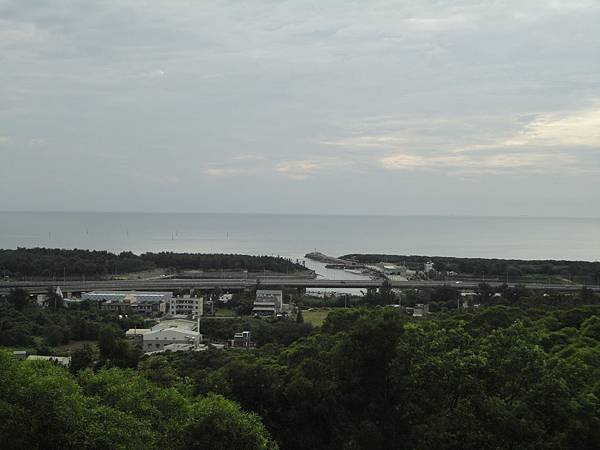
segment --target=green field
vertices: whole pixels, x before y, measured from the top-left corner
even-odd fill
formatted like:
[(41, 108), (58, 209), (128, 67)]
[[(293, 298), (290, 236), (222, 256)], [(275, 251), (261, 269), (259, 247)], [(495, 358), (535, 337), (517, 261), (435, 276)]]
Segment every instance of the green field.
[(234, 317), (238, 315), (232, 309), (222, 308), (215, 308), (214, 313), (215, 316), (220, 317)]
[(321, 326), (327, 316), (332, 310), (331, 308), (321, 308), (319, 309), (313, 309), (312, 311), (306, 310), (302, 310), (302, 315), (305, 323), (309, 323), (315, 326)]

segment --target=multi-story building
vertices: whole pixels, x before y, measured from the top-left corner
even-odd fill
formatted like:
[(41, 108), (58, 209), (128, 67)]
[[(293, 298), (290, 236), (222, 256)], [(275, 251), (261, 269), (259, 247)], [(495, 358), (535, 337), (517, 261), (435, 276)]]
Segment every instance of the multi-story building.
[(194, 316), (196, 317), (203, 314), (203, 297), (193, 297), (186, 295), (182, 297), (171, 297), (169, 304), (169, 314), (172, 316)]
[(89, 300), (99, 302), (100, 309), (124, 312), (133, 312), (150, 315), (165, 312), (167, 304), (172, 296), (172, 292), (138, 292), (134, 291), (126, 292), (118, 292), (111, 291), (107, 292), (91, 292), (82, 294), (82, 300)]
[(283, 313), (283, 292), (280, 290), (256, 290), (256, 298), (253, 307), (253, 313), (259, 315), (277, 315)]

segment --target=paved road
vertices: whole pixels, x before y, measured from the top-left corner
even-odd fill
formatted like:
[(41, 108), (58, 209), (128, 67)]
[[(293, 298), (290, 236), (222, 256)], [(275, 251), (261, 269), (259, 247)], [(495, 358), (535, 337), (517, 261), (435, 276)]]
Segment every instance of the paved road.
[[(44, 293), (48, 287), (60, 286), (63, 292), (82, 292), (94, 290), (114, 290), (167, 291), (192, 288), (199, 289), (213, 289), (218, 287), (222, 289), (239, 290), (256, 286), (256, 279), (159, 279), (155, 280), (126, 280), (73, 282), (48, 281), (36, 282), (0, 282), (0, 292), (6, 292), (13, 288), (19, 287), (24, 288), (33, 293)], [(262, 288), (278, 288), (282, 287), (295, 288), (376, 288), (381, 286), (382, 280), (334, 280), (291, 278), (267, 278), (259, 280)], [(398, 288), (420, 288), (450, 285), (463, 289), (475, 289), (480, 281), (393, 281), (392, 286)], [(581, 289), (582, 285), (570, 284), (549, 284), (527, 283), (525, 287), (532, 290), (555, 291), (576, 291)], [(600, 293), (600, 286), (588, 286), (595, 291)], [(497, 286), (503, 283), (490, 282), (490, 286)]]

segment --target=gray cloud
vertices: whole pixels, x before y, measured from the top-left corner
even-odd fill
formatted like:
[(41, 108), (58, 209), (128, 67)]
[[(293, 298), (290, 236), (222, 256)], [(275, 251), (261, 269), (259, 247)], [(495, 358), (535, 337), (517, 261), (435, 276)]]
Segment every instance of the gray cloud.
[[(152, 1), (36, 1), (0, 0), (0, 154), (0, 189), (11, 192), (16, 183), (23, 187), (0, 201), (0, 209), (204, 210), (221, 211), (295, 211), (294, 204), (301, 204), (309, 212), (490, 214), (490, 193), (496, 188), (494, 214), (560, 214), (555, 205), (572, 205), (563, 214), (600, 215), (589, 208), (600, 193), (600, 185), (595, 181), (600, 163), (600, 58), (600, 3), (593, 1), (399, 1), (377, 0), (366, 4), (337, 1)], [(414, 187), (425, 185), (441, 194), (433, 197)], [(245, 201), (245, 197), (262, 199), (258, 206)], [(473, 190), (473, 182), (490, 187)]]

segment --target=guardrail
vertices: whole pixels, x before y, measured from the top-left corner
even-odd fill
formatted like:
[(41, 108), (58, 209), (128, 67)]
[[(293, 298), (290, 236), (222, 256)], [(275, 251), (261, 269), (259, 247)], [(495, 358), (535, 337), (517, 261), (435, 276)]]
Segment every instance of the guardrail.
[[(217, 288), (235, 290), (241, 290), (256, 287), (257, 279), (160, 279), (158, 280), (90, 280), (78, 282), (42, 281), (0, 282), (0, 292), (7, 292), (11, 289), (18, 288), (24, 288), (33, 294), (45, 292), (49, 288), (60, 287), (63, 292), (80, 292), (96, 290), (106, 290), (127, 291), (131, 290), (146, 291), (153, 290), (206, 289), (213, 289)], [(260, 287), (317, 288), (377, 288), (381, 286), (383, 280), (334, 280), (289, 278), (269, 279), (260, 278)], [(480, 281), (391, 281), (392, 286), (396, 288), (426, 288), (449, 285), (462, 289), (474, 289), (478, 287)], [(580, 290), (583, 286), (575, 284), (556, 284), (526, 283), (521, 285), (531, 290), (572, 292)], [(594, 291), (600, 292), (600, 286), (587, 286)], [(499, 282), (490, 282), (490, 286), (497, 287), (503, 284)], [(515, 283), (509, 283), (508, 286), (515, 286)]]

